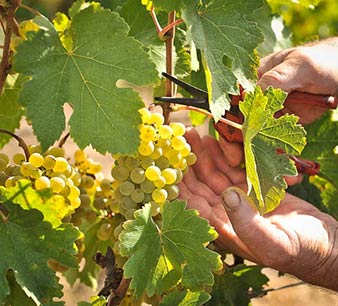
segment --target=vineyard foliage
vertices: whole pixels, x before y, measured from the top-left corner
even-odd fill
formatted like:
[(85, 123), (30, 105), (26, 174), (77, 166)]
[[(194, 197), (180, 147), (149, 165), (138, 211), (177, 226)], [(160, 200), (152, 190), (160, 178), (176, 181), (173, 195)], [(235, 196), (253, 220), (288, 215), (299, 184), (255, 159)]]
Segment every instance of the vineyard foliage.
[[(242, 130), (249, 195), (262, 215), (277, 207), (287, 191), (303, 198), (337, 218), (338, 176), (338, 128), (337, 113), (329, 111), (313, 124), (302, 127), (295, 115), (287, 114), (275, 119), (274, 114), (282, 108), (287, 94), (278, 89), (270, 88), (264, 92), (256, 86), (259, 58), (301, 40), (285, 27), (281, 15), (292, 24), (292, 18), (282, 9), (294, 4), (287, 0), (268, 0), (144, 1), (137, 0), (88, 2), (84, 0), (73, 1), (69, 7), (51, 17), (42, 16), (43, 4), (32, 1), (1, 0), (3, 51), (0, 67), (0, 146), (4, 147), (12, 137), (18, 141), (18, 150), (10, 156), (0, 152), (0, 236), (2, 244), (0, 258), (0, 305), (64, 305), (62, 286), (58, 281), (61, 274), (72, 286), (78, 281), (96, 290), (97, 294), (88, 301), (79, 301), (79, 305), (139, 305), (143, 302), (154, 305), (249, 305), (253, 291), (259, 297), (268, 281), (259, 266), (240, 263), (228, 264), (226, 252), (217, 246), (217, 232), (195, 210), (187, 209), (185, 199), (179, 199), (179, 184), (186, 172), (196, 161), (196, 156), (184, 138), (185, 124), (170, 121), (170, 113), (179, 108), (161, 104), (155, 108), (152, 101), (144, 101), (140, 92), (150, 87), (154, 96), (172, 96), (173, 88), (162, 78), (162, 72), (167, 72), (208, 91), (211, 118), (190, 109), (189, 117), (193, 125), (218, 121), (230, 107), (230, 95), (239, 95), (243, 88), (247, 93), (238, 107), (245, 121), (234, 126)], [(304, 178), (302, 183), (288, 189), (284, 176), (298, 174), (290, 155), (300, 156), (320, 162), (320, 174)], [(103, 173), (102, 165), (87, 155), (85, 149), (91, 147), (102, 155), (108, 154), (113, 158), (108, 177)], [(23, 122), (32, 128), (38, 144), (28, 144), (16, 134)], [(297, 8), (302, 12), (322, 7), (320, 1), (300, 0)], [(78, 147), (72, 156), (67, 151), (67, 138), (72, 139)], [(99, 273), (103, 267), (106, 277), (103, 288), (98, 288)], [(187, 96), (187, 92), (179, 88), (175, 94)], [(66, 105), (72, 110), (68, 119), (65, 112)], [(212, 135), (219, 136), (214, 129), (209, 128)]]

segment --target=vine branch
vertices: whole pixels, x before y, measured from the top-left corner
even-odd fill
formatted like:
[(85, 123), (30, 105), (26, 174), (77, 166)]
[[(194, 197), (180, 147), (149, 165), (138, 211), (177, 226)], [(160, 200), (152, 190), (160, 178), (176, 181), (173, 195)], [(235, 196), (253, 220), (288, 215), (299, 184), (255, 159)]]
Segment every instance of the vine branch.
[(299, 282), (290, 284), (278, 287), (266, 289), (259, 292), (249, 292), (249, 297), (250, 299), (253, 298), (261, 297), (265, 295), (269, 292), (281, 290), (285, 289), (302, 285), (305, 285), (306, 283), (302, 281)]
[(9, 135), (17, 140), (19, 145), (19, 146), (23, 149), (27, 162), (30, 156), (29, 150), (27, 145), (23, 139), (19, 136), (12, 132), (2, 129), (0, 129), (0, 133), (6, 134)]

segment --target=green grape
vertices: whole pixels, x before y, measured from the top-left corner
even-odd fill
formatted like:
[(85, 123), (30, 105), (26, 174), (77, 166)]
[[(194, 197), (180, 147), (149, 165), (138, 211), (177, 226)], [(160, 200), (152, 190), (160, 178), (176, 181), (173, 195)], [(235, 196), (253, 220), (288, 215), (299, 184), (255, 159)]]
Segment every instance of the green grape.
[(150, 213), (152, 217), (153, 217), (159, 214), (161, 210), (161, 205), (160, 207), (159, 203), (152, 201), (151, 202), (151, 206)]
[(150, 125), (143, 125), (140, 129), (140, 137), (142, 141), (146, 142), (150, 142), (154, 140), (156, 136), (156, 129)]
[(5, 171), (7, 167), (7, 161), (4, 160), (0, 158), (0, 171)]
[(42, 151), (41, 149), (41, 145), (39, 144), (35, 144), (37, 145), (29, 145), (28, 148), (29, 154), (38, 153), (40, 153), (40, 155)]
[(34, 170), (35, 170), (35, 168), (31, 163), (27, 162), (23, 162), (20, 167), (20, 171), (23, 176), (28, 177), (32, 175)]
[(101, 197), (95, 197), (94, 201), (93, 202), (93, 207), (98, 210), (102, 210), (105, 209), (106, 205), (106, 201), (105, 198)]
[(131, 209), (127, 210), (125, 214), (124, 214), (126, 219), (129, 220), (131, 220), (135, 218), (134, 215), (134, 214), (136, 210), (137, 209)]
[(63, 189), (59, 194), (66, 198), (67, 198), (70, 193), (70, 186), (66, 185)]
[(43, 167), (47, 170), (51, 170), (53, 169), (55, 165), (56, 159), (53, 155), (48, 155), (44, 157), (43, 163)]
[(141, 167), (144, 169), (146, 169), (151, 166), (155, 164), (154, 160), (150, 157), (142, 157), (141, 160)]
[(80, 187), (87, 189), (89, 189), (93, 187), (95, 183), (94, 178), (88, 175), (84, 175), (81, 179), (81, 182)]
[(146, 169), (145, 174), (146, 178), (151, 181), (155, 181), (159, 179), (161, 175), (161, 171), (158, 167), (154, 165), (155, 166), (151, 166)]
[(168, 194), (168, 200), (171, 201), (175, 199), (179, 196), (179, 189), (177, 185), (173, 184), (173, 185), (166, 186), (165, 188)]
[(171, 168), (167, 168), (162, 170), (161, 174), (165, 179), (166, 184), (168, 185), (172, 184), (176, 181), (177, 177), (177, 173), (175, 169)]
[(170, 126), (166, 125), (161, 125), (163, 126), (160, 126), (158, 130), (159, 134), (159, 136), (163, 139), (170, 139), (172, 137), (173, 133), (172, 128)]
[(162, 156), (156, 160), (156, 166), (157, 166), (162, 170), (169, 167), (170, 165), (168, 158), (164, 156)]
[(14, 187), (16, 185), (16, 181), (14, 176), (11, 176), (7, 178), (4, 185), (5, 185), (6, 188)]
[(5, 182), (7, 178), (7, 174), (5, 172), (1, 171), (0, 174), (0, 186), (4, 186)]
[(81, 193), (79, 197), (81, 201), (81, 207), (89, 207), (90, 203), (91, 203), (91, 199), (90, 199), (89, 195), (85, 194), (86, 193)]
[(170, 127), (172, 128), (173, 134), (175, 136), (182, 136), (184, 135), (186, 130), (184, 124), (179, 122), (172, 122), (174, 123), (170, 123)]
[(113, 232), (113, 234), (117, 240), (119, 238), (119, 234), (123, 231), (122, 223), (121, 223), (119, 224), (115, 227), (115, 228)]
[(56, 157), (55, 162), (55, 166), (54, 164), (53, 171), (56, 172), (64, 172), (67, 168), (68, 164), (67, 160), (63, 157)]
[(52, 189), (54, 193), (60, 193), (64, 189), (66, 185), (65, 180), (60, 177), (51, 177), (50, 180), (50, 186)]
[(114, 196), (116, 200), (122, 200), (123, 196), (119, 189), (119, 185), (118, 188), (114, 190)]
[(46, 153), (46, 155), (52, 155), (56, 157), (64, 157), (65, 155), (65, 150), (63, 148), (59, 147), (53, 147), (49, 149)]
[(12, 169), (12, 175), (15, 176), (21, 176), (22, 175), (20, 169), (20, 167), (18, 166), (14, 166)]
[(131, 199), (136, 203), (142, 203), (144, 201), (145, 195), (143, 191), (141, 189), (137, 188), (136, 189), (132, 191), (131, 195)]
[(6, 162), (6, 166), (9, 162), (9, 159), (7, 155), (4, 153), (0, 153), (0, 160), (4, 160)]
[(164, 153), (164, 156), (168, 159), (170, 164), (172, 165), (180, 163), (180, 162), (182, 158), (181, 154), (179, 154), (181, 153), (173, 149), (171, 150), (170, 150)]
[(105, 241), (111, 238), (114, 229), (110, 223), (103, 223), (99, 228), (97, 232), (97, 236), (99, 240), (104, 241)]
[(39, 153), (34, 153), (30, 155), (29, 160), (29, 161), (33, 166), (38, 167), (42, 166), (42, 165), (44, 161), (44, 160), (43, 156)]
[(108, 205), (110, 209), (114, 214), (118, 214), (120, 212), (119, 209), (119, 201), (118, 201), (114, 199), (115, 200), (109, 201)]
[(139, 144), (138, 150), (139, 154), (143, 156), (148, 156), (152, 154), (154, 150), (154, 143), (152, 142), (147, 142), (141, 141), (140, 146)]
[(68, 163), (67, 167), (63, 173), (66, 177), (71, 177), (74, 171), (73, 167), (69, 164)]
[(30, 175), (31, 177), (36, 179), (40, 177), (42, 175), (42, 171), (40, 169), (36, 168), (35, 167), (32, 171), (31, 175)]
[(51, 185), (50, 179), (48, 177), (44, 176), (40, 176), (40, 177), (36, 179), (34, 185), (37, 190), (41, 190), (47, 188), (49, 188)]
[(153, 182), (146, 179), (145, 181), (140, 184), (140, 188), (144, 193), (148, 194), (152, 193), (155, 188), (154, 184)]
[[(17, 165), (21, 165), (22, 162), (26, 160), (26, 158), (24, 154), (22, 153), (17, 153), (13, 155), (13, 162)], [(1, 163), (1, 158), (0, 161)]]
[[(16, 167), (17, 166), (11, 165), (7, 165), (6, 169), (3, 171), (8, 175), (6, 176), (11, 176), (12, 174), (12, 173)], [(20, 165), (19, 170), (21, 167)], [(21, 171), (20, 172), (21, 174)]]
[(86, 214), (85, 219), (89, 222), (94, 222), (97, 218), (97, 213), (92, 210), (88, 210), (90, 211), (86, 211)]
[(185, 157), (185, 159), (186, 161), (188, 166), (195, 164), (197, 160), (197, 157), (195, 153), (191, 152)]
[(161, 148), (162, 148), (163, 153), (171, 149), (171, 141), (167, 139), (162, 139), (162, 138), (157, 141), (157, 146)]
[(125, 181), (120, 185), (119, 190), (122, 195), (127, 196), (131, 195), (132, 191), (135, 189), (135, 185), (131, 182), (129, 181)]
[(161, 204), (165, 202), (168, 196), (168, 194), (166, 190), (162, 188), (156, 188), (152, 193), (152, 197), (153, 201), (154, 201)]
[(175, 150), (180, 151), (184, 149), (185, 147), (186, 141), (184, 137), (182, 136), (176, 136), (172, 138), (171, 142), (172, 146)]
[(124, 210), (133, 209), (133, 208), (137, 208), (137, 203), (134, 201), (133, 201), (131, 197), (127, 196), (123, 198), (121, 202), (121, 205)]
[(110, 180), (108, 179), (103, 179), (100, 183), (100, 187), (102, 191), (109, 191), (111, 189), (112, 185)]
[(145, 179), (145, 172), (143, 168), (138, 167), (136, 168), (135, 168), (131, 171), (130, 176), (131, 181), (135, 183), (136, 184), (138, 184), (142, 183)]
[(130, 170), (131, 170), (138, 167), (140, 165), (140, 161), (138, 159), (128, 156), (127, 155), (125, 162), (125, 166)]
[(112, 170), (112, 177), (116, 180), (120, 181), (124, 181), (128, 179), (129, 175), (129, 169), (127, 167), (121, 166), (115, 166)]

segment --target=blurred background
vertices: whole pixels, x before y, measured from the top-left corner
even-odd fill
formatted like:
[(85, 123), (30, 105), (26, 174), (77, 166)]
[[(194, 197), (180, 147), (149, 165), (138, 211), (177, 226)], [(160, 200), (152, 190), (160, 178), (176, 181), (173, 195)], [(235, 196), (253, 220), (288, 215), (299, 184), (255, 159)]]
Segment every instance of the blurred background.
[[(305, 8), (296, 1), (280, 0), (268, 0), (273, 12), (283, 16), (286, 25), (290, 30), (292, 34), (292, 41), (294, 45), (298, 45), (311, 41), (328, 37), (334, 36), (338, 34), (338, 0), (323, 0), (315, 7)], [(302, 284), (294, 287), (269, 292), (266, 296), (252, 300), (252, 306), (338, 306), (338, 295), (309, 285)], [(23, 0), (24, 4), (36, 9), (49, 18), (52, 19), (58, 11), (66, 12), (74, 1), (70, 0)], [(90, 296), (95, 294), (96, 292), (77, 283), (72, 289), (65, 281), (61, 280), (65, 287), (65, 295), (63, 299), (67, 306), (75, 306), (80, 301), (88, 301)], [(299, 282), (299, 280), (288, 276), (278, 277), (277, 272), (270, 269), (265, 269), (265, 271), (270, 278), (269, 288), (275, 288)], [(37, 143), (31, 129), (25, 123), (19, 133), (29, 143)], [(119, 4), (124, 2), (124, 0), (96, 0), (104, 6), (114, 8)], [(96, 153), (94, 150), (88, 153), (95, 159), (103, 164), (112, 162), (105, 157)], [(26, 19), (35, 17), (28, 11), (21, 8), (18, 12), (18, 19)], [(15, 141), (12, 141), (2, 150), (10, 154), (17, 151), (17, 145)], [(75, 149), (75, 145), (70, 141), (68, 144), (70, 153)], [(98, 285), (102, 285), (103, 276)], [(111, 164), (106, 164), (108, 171)]]

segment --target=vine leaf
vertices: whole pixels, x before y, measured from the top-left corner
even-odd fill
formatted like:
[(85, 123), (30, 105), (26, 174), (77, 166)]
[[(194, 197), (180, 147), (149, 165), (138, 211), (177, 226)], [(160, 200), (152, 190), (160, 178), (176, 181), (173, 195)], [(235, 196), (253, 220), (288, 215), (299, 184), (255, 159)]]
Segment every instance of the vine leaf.
[(216, 121), (224, 114), (224, 110), (230, 108), (230, 103), (228, 94), (239, 94), (238, 83), (242, 85), (245, 89), (253, 89), (253, 82), (256, 78), (255, 67), (258, 67), (258, 59), (255, 54), (254, 50), (259, 44), (263, 42), (263, 36), (256, 23), (249, 21), (246, 18), (252, 17), (253, 13), (262, 6), (262, 1), (258, 0), (252, 1), (233, 1), (216, 0), (211, 2), (205, 7), (201, 8), (193, 1), (186, 1), (186, 7), (182, 14), (189, 30), (188, 36), (190, 35), (194, 43), (202, 52), (206, 63), (208, 91), (211, 111)]
[[(247, 94), (239, 106), (241, 111), (244, 115), (243, 132), (246, 172), (249, 188), (249, 192), (257, 207), (261, 213), (265, 213), (274, 209), (284, 197), (287, 185), (283, 177), (297, 175), (297, 171), (295, 165), (289, 158), (287, 154), (295, 155), (299, 155), (302, 151), (306, 142), (305, 135), (305, 131), (301, 125), (297, 124), (298, 117), (294, 115), (284, 115), (276, 120), (273, 116), (278, 110), (282, 109), (286, 94), (278, 89), (269, 88), (264, 94), (260, 87), (256, 87), (254, 92)], [(286, 154), (278, 154), (276, 149), (282, 149)]]
[(20, 206), (8, 201), (0, 205), (2, 211), (8, 212), (7, 218), (0, 219), (0, 239), (2, 245), (0, 255), (0, 270), (2, 275), (0, 278), (0, 305), (9, 293), (9, 287), (5, 277), (8, 271), (13, 270), (17, 282), (26, 293), (38, 304), (47, 305), (64, 305), (64, 302), (54, 302), (53, 298), (58, 297), (62, 297), (62, 286), (58, 284), (56, 275), (47, 265), (48, 260), (53, 259), (59, 262), (63, 265), (71, 267), (77, 267), (76, 255), (76, 249), (73, 242), (79, 237), (79, 232), (70, 225), (62, 225), (54, 230), (49, 223), (42, 220), (43, 216), (40, 212), (34, 209), (30, 210), (23, 210)]
[(157, 81), (157, 76), (154, 64), (150, 60), (140, 43), (131, 37), (127, 36), (129, 27), (118, 14), (109, 10), (105, 10), (95, 5), (82, 10), (73, 17), (67, 30), (67, 47), (71, 46), (71, 50), (66, 50), (60, 40), (59, 34), (49, 21), (41, 17), (36, 17), (35, 22), (40, 25), (40, 31), (28, 33), (28, 40), (19, 45), (17, 53), (14, 59), (14, 70), (32, 77), (25, 84), (20, 96), (20, 100), (27, 108), (27, 113), (32, 122), (34, 131), (45, 150), (58, 139), (65, 128), (65, 117), (62, 107), (64, 103), (70, 103), (73, 109), (73, 113), (69, 121), (71, 135), (79, 147), (83, 148), (90, 144), (101, 153), (109, 152), (114, 153), (130, 154), (136, 152), (139, 142), (139, 135), (138, 126), (141, 120), (137, 110), (144, 105), (137, 94), (130, 89), (117, 88), (116, 83), (120, 78), (138, 86), (150, 84)]
[[(19, 75), (8, 75), (6, 81), (3, 93), (0, 97), (0, 128), (12, 132), (14, 132), (16, 128), (19, 128), (21, 119), (23, 114), (22, 106), (18, 102), (19, 94), (24, 78)], [(0, 134), (0, 148), (7, 144), (11, 137), (4, 134)]]
[(185, 210), (185, 202), (179, 201), (164, 204), (162, 215), (162, 226), (158, 226), (151, 217), (150, 205), (146, 205), (135, 213), (135, 220), (125, 223), (125, 229), (120, 235), (122, 256), (130, 256), (124, 267), (124, 276), (131, 279), (130, 288), (134, 289), (134, 293), (137, 298), (146, 290), (148, 295), (160, 294), (173, 287), (179, 280), (184, 287), (193, 291), (202, 290), (204, 286), (213, 284), (213, 275), (211, 271), (220, 269), (222, 265), (220, 255), (207, 249), (204, 244), (217, 238), (217, 233), (210, 227), (205, 219), (200, 218), (196, 210)]
[(191, 305), (198, 306), (205, 305), (206, 302), (210, 299), (210, 295), (207, 293), (203, 291), (197, 291), (193, 292), (188, 290), (179, 291), (176, 289), (165, 295), (160, 305), (161, 306), (170, 306), (175, 305), (180, 306)]
[(211, 300), (205, 305), (210, 306), (230, 306), (234, 305), (239, 306), (245, 306), (250, 305), (249, 289), (253, 290), (253, 292), (261, 292), (263, 287), (269, 280), (261, 271), (263, 267), (257, 266), (248, 266), (241, 264), (236, 266), (232, 269), (226, 270), (224, 274), (215, 276), (215, 284), (211, 293)]
[(67, 204), (63, 196), (59, 195), (54, 195), (50, 189), (47, 189), (38, 191), (32, 188), (32, 183), (28, 180), (23, 179), (18, 181), (14, 187), (6, 188), (0, 185), (0, 191), (4, 201), (9, 200), (14, 203), (20, 205), (23, 209), (27, 210), (32, 209), (36, 209), (40, 211), (44, 216), (44, 220), (50, 223), (54, 228), (59, 226), (62, 222), (61, 221), (65, 216), (73, 212), (74, 210), (71, 205)]

